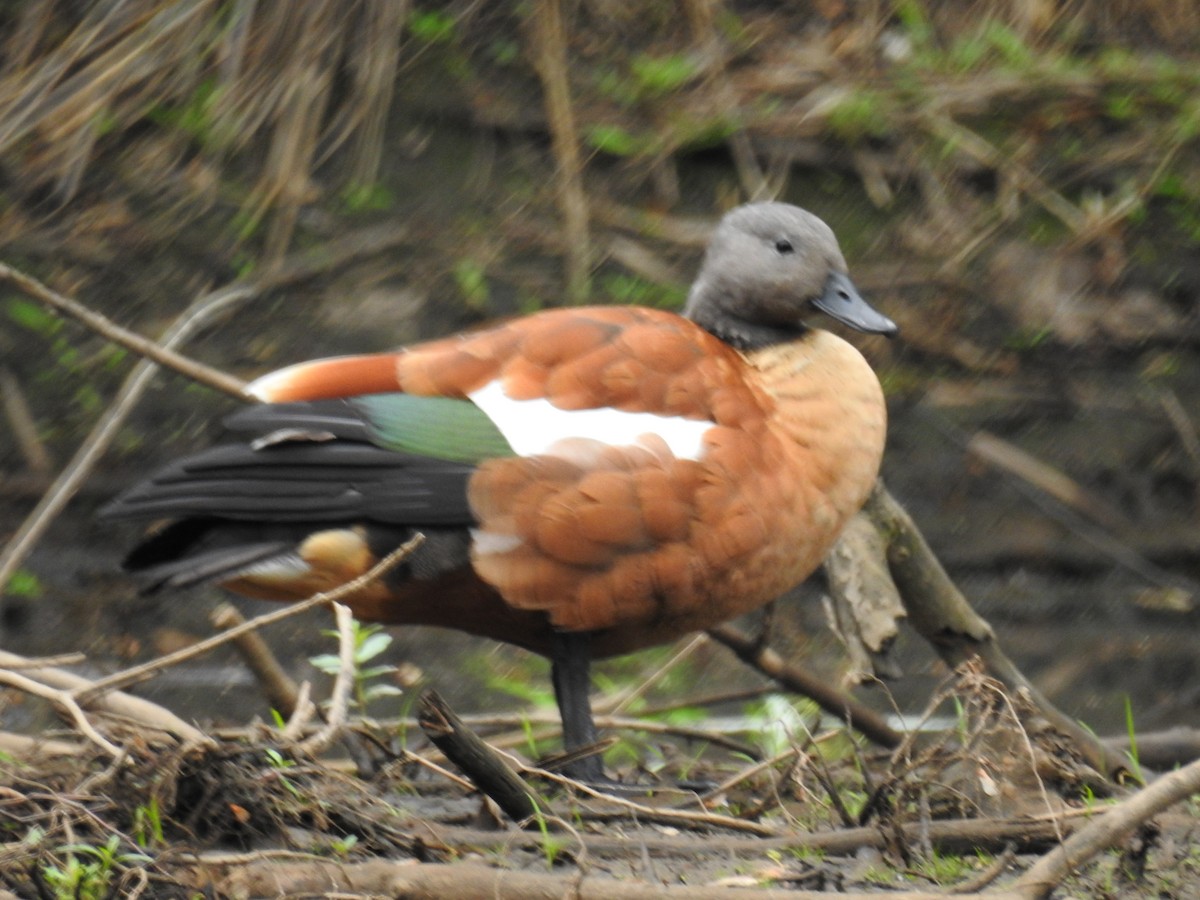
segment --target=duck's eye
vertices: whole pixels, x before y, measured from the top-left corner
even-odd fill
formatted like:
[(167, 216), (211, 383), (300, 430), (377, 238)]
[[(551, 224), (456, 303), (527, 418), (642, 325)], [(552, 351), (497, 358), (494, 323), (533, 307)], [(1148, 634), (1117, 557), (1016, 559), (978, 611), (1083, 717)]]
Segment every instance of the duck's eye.
[(786, 239), (779, 239), (775, 241), (774, 248), (780, 255), (794, 253), (794, 248), (791, 242)]

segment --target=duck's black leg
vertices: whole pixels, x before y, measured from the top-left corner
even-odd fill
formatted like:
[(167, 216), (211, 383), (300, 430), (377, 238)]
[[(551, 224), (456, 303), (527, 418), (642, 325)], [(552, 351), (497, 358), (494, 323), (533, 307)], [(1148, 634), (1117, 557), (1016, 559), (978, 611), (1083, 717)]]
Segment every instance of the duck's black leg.
[[(590, 704), (590, 637), (588, 633), (554, 632), (551, 647), (552, 681), (562, 722), (564, 750), (569, 751), (592, 745), (598, 738)], [(570, 764), (567, 774), (578, 780), (595, 784), (605, 781), (602, 761), (599, 755), (592, 755)]]

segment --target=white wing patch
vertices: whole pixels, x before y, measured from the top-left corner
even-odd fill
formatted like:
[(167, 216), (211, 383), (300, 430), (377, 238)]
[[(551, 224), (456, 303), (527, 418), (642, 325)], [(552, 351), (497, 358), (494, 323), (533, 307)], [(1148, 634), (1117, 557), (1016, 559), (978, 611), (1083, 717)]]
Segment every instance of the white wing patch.
[(519, 456), (545, 455), (574, 456), (571, 445), (580, 439), (592, 440), (612, 446), (636, 446), (645, 444), (644, 436), (655, 435), (664, 442), (676, 458), (696, 460), (704, 453), (703, 436), (714, 426), (714, 422), (643, 412), (630, 412), (609, 408), (578, 410), (562, 410), (544, 399), (514, 400), (505, 393), (501, 381), (490, 382), (469, 395), (471, 400), (488, 415)]

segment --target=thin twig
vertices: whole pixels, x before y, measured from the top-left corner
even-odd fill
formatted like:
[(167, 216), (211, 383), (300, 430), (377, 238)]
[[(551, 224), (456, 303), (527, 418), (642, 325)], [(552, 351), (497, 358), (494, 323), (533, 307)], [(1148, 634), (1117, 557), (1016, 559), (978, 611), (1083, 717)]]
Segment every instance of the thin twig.
[(463, 722), (436, 691), (428, 690), (420, 697), (418, 719), (423, 732), (471, 781), (477, 788), (494, 801), (516, 823), (530, 822), (548, 809), (546, 803), (517, 772), (511, 764), (512, 758), (490, 746)]
[(823, 679), (797, 665), (785, 663), (773, 650), (748, 637), (729, 625), (723, 625), (707, 630), (709, 636), (730, 649), (743, 661), (776, 680), (787, 689), (803, 694), (816, 702), (824, 710), (862, 733), (873, 741), (885, 747), (896, 747), (902, 738), (880, 715), (851, 696), (831, 686), (828, 679)]
[[(175, 352), (171, 346), (179, 341), (158, 343), (116, 324), (105, 316), (92, 310), (78, 301), (58, 293), (36, 279), (0, 261), (0, 280), (9, 282), (30, 296), (45, 303), (55, 310), (79, 321), (106, 339), (135, 352), (140, 356), (186, 375), (192, 379), (241, 400), (250, 401), (251, 397), (245, 393), (243, 382), (209, 366)], [(251, 291), (249, 287), (242, 287), (241, 291)]]
[(406, 559), (424, 541), (424, 535), (418, 534), (384, 558), (367, 572), (331, 591), (317, 594), (303, 601), (288, 605), (279, 610), (251, 619), (243, 624), (175, 652), (138, 666), (132, 667), (92, 683), (72, 693), (83, 702), (103, 693), (145, 680), (159, 671), (204, 654), (217, 647), (232, 641), (242, 634), (302, 613), (310, 609), (338, 601), (364, 588)]
[(661, 666), (647, 677), (636, 687), (627, 693), (609, 710), (604, 710), (614, 716), (619, 715), (640, 698), (670, 671), (674, 666), (691, 655), (706, 642), (703, 635), (695, 635), (688, 643), (675, 653)]
[(86, 654), (79, 652), (71, 652), (48, 657), (26, 658), (4, 662), (4, 668), (13, 671), (27, 669), (78, 665), (86, 661)]
[[(131, 370), (111, 404), (81, 445), (71, 460), (24, 521), (0, 555), (0, 591), (5, 586), (29, 551), (89, 475), (148, 386), (157, 369), (154, 363), (144, 358)], [(252, 288), (242, 287), (221, 292), (191, 306), (168, 330), (163, 339), (163, 347), (177, 347), (214, 316), (253, 294)]]
[(570, 301), (578, 305), (587, 299), (590, 270), (589, 211), (582, 176), (582, 164), (570, 91), (566, 32), (563, 20), (561, 0), (538, 0), (531, 12), (532, 28), (535, 44), (535, 66), (542, 85), (546, 114), (551, 134), (556, 163), (556, 181), (560, 209), (563, 215), (567, 249), (567, 290)]
[[(298, 688), (294, 681), (286, 672), (262, 637), (255, 632), (247, 632), (234, 639), (234, 646), (244, 662), (254, 675), (272, 708), (285, 718), (292, 716), (298, 705)], [(210, 621), (218, 630), (227, 630), (243, 624), (247, 619), (231, 604), (226, 602), (219, 605), (210, 615)]]
[[(387, 249), (407, 237), (407, 229), (390, 226), (383, 228), (377, 226), (353, 232), (322, 247), (320, 253), (304, 253), (250, 283), (235, 283), (203, 296), (189, 306), (164, 334), (161, 344), (168, 351), (182, 344), (212, 320), (232, 307), (267, 290), (279, 288), (334, 268), (352, 259)], [(23, 522), (0, 555), (0, 592), (20, 565), (29, 551), (84, 482), (149, 384), (158, 367), (144, 358), (130, 372), (110, 407), (82, 443), (67, 467), (47, 490), (39, 503)], [(53, 297), (58, 296), (35, 280), (0, 263), (0, 278), (6, 273), (16, 276), (21, 287), (27, 283)], [(112, 325), (103, 316), (91, 314), (85, 325), (97, 319)], [(189, 375), (195, 366), (188, 365), (180, 373)], [(237, 395), (244, 398), (239, 381)], [(125, 334), (134, 334), (113, 325)], [(35, 292), (38, 299), (48, 299)], [(84, 309), (76, 301), (68, 301)]]
[(766, 837), (777, 836), (781, 833), (779, 829), (735, 817), (709, 813), (700, 813), (651, 807), (610, 794), (579, 781), (547, 770), (524, 766), (524, 774), (535, 774), (562, 786), (570, 788), (593, 799), (602, 800), (633, 812), (642, 820), (663, 822), (690, 827), (716, 827), (751, 833)]
[(294, 699), (293, 710), (290, 717), (280, 735), (280, 742), (285, 743), (292, 743), (300, 739), (316, 711), (316, 706), (310, 698), (311, 690), (311, 683), (306, 680), (299, 685)]
[(30, 471), (42, 475), (48, 474), (52, 467), (51, 457), (39, 434), (36, 421), (32, 414), (16, 377), (6, 369), (0, 369), (0, 399), (14, 439), (20, 450)]
[(1083, 234), (1088, 223), (1084, 213), (1030, 170), (1002, 152), (983, 137), (945, 115), (937, 114), (924, 117), (925, 126), (935, 135), (984, 165), (1005, 173), (1020, 188), (1052, 215), (1058, 218), (1076, 235)]
[(299, 744), (296, 751), (315, 758), (335, 741), (347, 718), (350, 696), (356, 674), (355, 639), (351, 609), (343, 604), (334, 602), (332, 606), (339, 638), (339, 666), (331, 694), (328, 717), (325, 725), (311, 737)]
[(797, 758), (802, 752), (801, 748), (793, 746), (769, 758), (754, 764), (742, 770), (706, 792), (699, 797), (700, 804), (705, 804), (718, 798), (729, 790), (765, 770), (772, 768), (785, 760)]
[(78, 731), (113, 758), (120, 756), (123, 751), (118, 747), (110, 742), (95, 730), (71, 691), (53, 688), (26, 676), (15, 672), (0, 670), (0, 682), (14, 688), (49, 701), (58, 707), (70, 717)]
[(94, 683), (81, 676), (56, 668), (49, 667), (29, 668), (27, 658), (0, 650), (0, 668), (10, 670), (21, 668), (26, 676), (52, 688), (68, 692), (83, 706), (100, 710), (132, 720), (144, 727), (172, 735), (189, 744), (211, 745), (214, 741), (206, 734), (168, 710), (150, 701), (119, 692), (112, 692), (93, 701), (86, 700), (79, 695)]

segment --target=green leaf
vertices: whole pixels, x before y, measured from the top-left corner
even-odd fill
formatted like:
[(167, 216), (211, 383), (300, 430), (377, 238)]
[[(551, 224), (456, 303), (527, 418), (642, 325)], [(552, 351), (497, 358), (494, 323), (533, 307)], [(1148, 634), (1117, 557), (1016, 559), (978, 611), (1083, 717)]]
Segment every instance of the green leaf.
[(37, 303), (27, 300), (14, 298), (7, 301), (6, 308), (7, 316), (17, 325), (42, 336), (48, 337), (56, 333), (62, 327), (63, 321)]
[(408, 24), (411, 34), (419, 40), (429, 43), (445, 43), (450, 41), (454, 36), (456, 22), (454, 17), (448, 13), (438, 10), (424, 11), (414, 10), (409, 17)]
[(585, 134), (585, 138), (590, 145), (600, 151), (619, 157), (630, 157), (642, 152), (646, 149), (646, 141), (622, 127), (618, 125), (602, 124), (597, 124), (590, 127)]
[(323, 654), (310, 658), (310, 664), (321, 671), (330, 674), (336, 674), (340, 669), (341, 664), (340, 659), (337, 655), (329, 654)]
[(40, 581), (34, 573), (24, 569), (18, 569), (10, 578), (5, 591), (12, 596), (28, 598), (37, 598), (42, 595), (43, 589)]
[(361, 663), (371, 659), (385, 651), (393, 639), (391, 635), (383, 632), (377, 632), (369, 635), (363, 640), (356, 653), (356, 660)]

